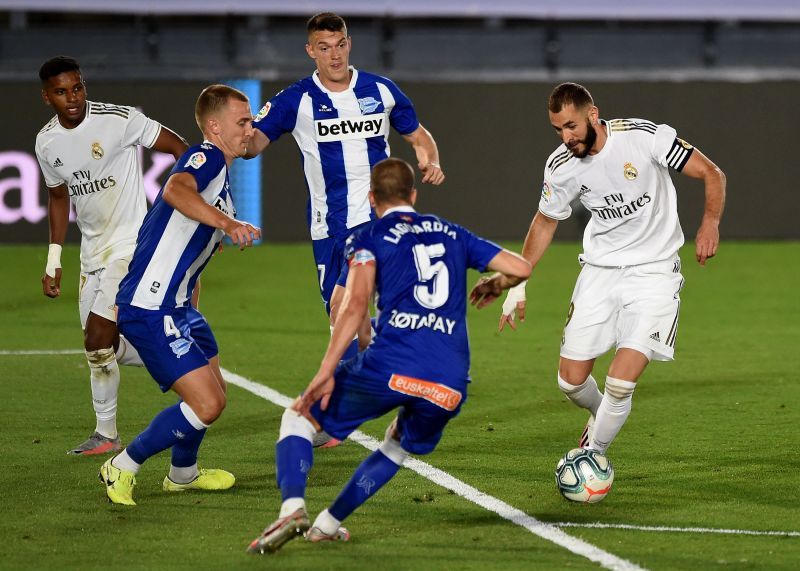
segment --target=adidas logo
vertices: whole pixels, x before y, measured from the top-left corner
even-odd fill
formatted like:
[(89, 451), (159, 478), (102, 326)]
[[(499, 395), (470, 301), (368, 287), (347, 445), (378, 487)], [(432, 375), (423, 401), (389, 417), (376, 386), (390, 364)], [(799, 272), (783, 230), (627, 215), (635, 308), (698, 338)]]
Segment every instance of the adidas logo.
[(56, 158), (52, 165), (55, 168), (64, 166), (63, 165), (63, 163), (60, 158)]
[(657, 342), (660, 342), (660, 337), (659, 332), (655, 332), (649, 336), (649, 338)]
[(591, 189), (585, 185), (581, 185), (581, 187), (579, 191), (579, 196), (583, 196), (591, 192)]

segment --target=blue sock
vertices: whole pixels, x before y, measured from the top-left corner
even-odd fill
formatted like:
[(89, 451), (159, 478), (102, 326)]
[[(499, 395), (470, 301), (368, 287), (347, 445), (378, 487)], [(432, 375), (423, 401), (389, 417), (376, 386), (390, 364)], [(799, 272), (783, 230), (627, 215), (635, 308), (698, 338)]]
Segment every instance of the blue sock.
[(394, 477), (400, 467), (392, 461), (379, 450), (377, 450), (364, 460), (328, 510), (331, 515), (341, 522), (346, 518), (386, 483)]
[(160, 412), (145, 430), (141, 433), (127, 446), (126, 450), (131, 459), (142, 465), (147, 459), (183, 440), (193, 440), (197, 433), (206, 431), (194, 428), (184, 415), (180, 408), (180, 402)]
[(277, 482), (281, 491), (282, 501), (291, 498), (304, 498), (308, 474), (313, 464), (313, 450), (311, 441), (301, 437), (290, 435), (280, 440), (276, 445), (276, 470)]
[(194, 434), (176, 442), (172, 448), (172, 452), (171, 465), (175, 467), (190, 467), (197, 463), (198, 450), (208, 429), (203, 429), (198, 431)]

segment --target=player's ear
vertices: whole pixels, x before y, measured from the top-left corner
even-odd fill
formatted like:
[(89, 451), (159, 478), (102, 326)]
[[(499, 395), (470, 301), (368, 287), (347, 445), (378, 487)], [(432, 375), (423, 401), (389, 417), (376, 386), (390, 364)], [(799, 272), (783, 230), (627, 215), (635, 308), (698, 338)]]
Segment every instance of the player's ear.
[(41, 89), (41, 95), (43, 100), (46, 105), (50, 106), (51, 104), (50, 100), (45, 89)]
[(375, 209), (376, 207), (375, 201), (374, 194), (372, 190), (371, 189), (368, 193), (368, 198), (371, 208)]
[(306, 42), (305, 47), (307, 54), (310, 58), (315, 60), (317, 58), (316, 57), (314, 53), (313, 48), (310, 43)]
[(416, 188), (412, 188), (409, 197), (410, 204), (414, 206), (417, 198), (417, 190)]

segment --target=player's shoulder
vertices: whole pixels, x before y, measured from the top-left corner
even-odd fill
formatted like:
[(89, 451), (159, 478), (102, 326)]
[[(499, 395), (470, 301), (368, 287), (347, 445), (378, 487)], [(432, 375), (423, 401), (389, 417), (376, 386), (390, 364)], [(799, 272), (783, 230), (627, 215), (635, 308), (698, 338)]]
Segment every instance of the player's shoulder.
[(88, 115), (96, 118), (109, 119), (113, 120), (117, 119), (128, 120), (137, 111), (134, 107), (101, 102), (87, 101), (88, 110)]
[(647, 136), (654, 135), (658, 129), (659, 125), (649, 120), (638, 118), (617, 118), (606, 121), (612, 135), (631, 136)]
[(549, 155), (546, 161), (546, 172), (551, 176), (559, 176), (574, 167), (578, 162), (571, 150), (566, 145), (562, 143)]
[(184, 169), (192, 168), (196, 170), (218, 167), (225, 164), (225, 158), (223, 152), (216, 146), (208, 142), (205, 142), (191, 146), (182, 156), (177, 163)]
[(298, 100), (304, 95), (317, 88), (312, 76), (307, 76), (291, 84), (280, 91), (272, 98), (272, 101)]
[(399, 89), (396, 83), (391, 78), (377, 74), (361, 70), (357, 70), (358, 75), (354, 88), (359, 89), (370, 85), (381, 84), (393, 90), (397, 90)]
[(52, 136), (53, 136), (54, 132), (59, 124), (57, 115), (54, 115), (39, 131), (36, 136), (37, 145), (41, 142)]

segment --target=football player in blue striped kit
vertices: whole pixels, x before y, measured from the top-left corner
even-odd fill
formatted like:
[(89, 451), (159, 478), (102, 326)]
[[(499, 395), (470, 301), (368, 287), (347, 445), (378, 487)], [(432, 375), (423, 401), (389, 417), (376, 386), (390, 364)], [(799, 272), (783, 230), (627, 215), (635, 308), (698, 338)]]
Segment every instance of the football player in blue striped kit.
[(177, 162), (142, 225), (127, 276), (121, 282), (117, 299), (119, 329), (140, 353), (146, 367), (164, 393), (171, 389), (180, 396), (181, 402), (165, 409), (119, 454), (103, 464), (99, 473), (112, 503), (135, 505), (132, 495), (137, 471), (148, 458), (168, 448), (172, 448), (171, 469), (163, 484), (164, 491), (229, 489), (235, 482), (234, 476), (223, 470), (197, 468), (197, 456), (199, 447), (209, 425), (218, 418), (226, 404), (225, 384), (220, 370), (217, 344), (207, 321), (190, 303), (192, 291), (202, 271), (226, 235), (242, 249), (261, 237), (260, 229), (236, 219), (229, 184), (229, 168), (233, 160), (244, 155), (253, 131), (249, 101), (242, 92), (224, 85), (211, 85), (200, 94), (195, 107), (196, 120), (206, 140), (201, 144), (191, 147)]
[[(372, 170), (370, 199), (379, 218), (355, 233), (347, 242), (346, 257), (349, 265), (344, 298), (337, 323), (321, 366), (304, 393), (283, 415), (276, 450), (277, 478), (283, 500), (278, 519), (248, 546), (250, 553), (271, 553), (302, 532), (310, 542), (347, 540), (350, 534), (339, 524), (394, 476), (409, 454), (429, 454), (436, 447), (448, 422), (458, 414), (468, 395), (470, 357), (466, 322), (467, 268), (496, 270), (496, 275), (481, 279), (468, 297), (479, 309), (497, 298), (506, 289), (528, 277), (531, 267), (522, 257), (474, 235), (464, 228), (436, 216), (415, 212), (414, 172), (410, 164), (392, 157), (378, 163)], [(313, 463), (312, 437), (320, 429), (341, 440), (362, 424), (396, 409), (400, 411), (388, 428), (382, 445), (359, 466), (336, 500), (310, 524), (304, 498), (308, 473)], [(353, 359), (339, 362), (368, 311), (369, 297), (377, 289), (380, 313), (375, 341)]]
[(391, 126), (414, 148), (423, 183), (440, 185), (445, 177), (440, 165), (437, 145), (428, 130), (420, 124), (412, 102), (391, 80), (356, 69), (349, 65), (351, 42), (344, 19), (334, 13), (319, 13), (308, 20), (306, 52), (316, 63), (316, 72), (276, 94), (256, 115), (254, 137), (248, 148), (248, 158), (257, 155), (284, 133), (292, 133), (302, 154), (302, 165), (309, 193), (309, 203), (307, 215), (322, 298), (333, 322), (341, 292), (334, 296), (336, 282), (343, 265), (344, 240), (357, 228), (373, 218), (368, 199), (370, 170), (376, 163), (390, 155), (388, 139)]
[[(602, 119), (587, 88), (574, 83), (564, 83), (553, 89), (548, 102), (550, 123), (562, 141), (546, 162), (541, 198), (523, 247), (523, 255), (535, 267), (550, 244), (559, 221), (571, 216), (573, 200), (579, 199), (592, 216), (584, 231), (583, 252), (579, 257), (582, 268), (573, 293), (562, 338), (557, 384), (570, 401), (589, 412), (590, 417), (579, 440), (579, 446), (605, 453), (630, 415), (633, 391), (650, 360), (665, 361), (673, 360), (683, 280), (678, 252), (685, 241), (678, 217), (676, 190), (669, 169), (703, 181), (705, 189), (705, 209), (696, 237), (696, 260), (702, 265), (717, 252), (719, 241), (719, 225), (724, 205), (726, 180), (723, 172), (701, 152), (679, 137), (673, 127), (640, 119)], [(500, 331), (507, 322), (514, 329), (514, 312), (523, 318), (525, 307), (525, 283), (509, 291), (500, 320)], [(601, 393), (591, 373), (596, 359), (613, 347), (616, 351)]]

